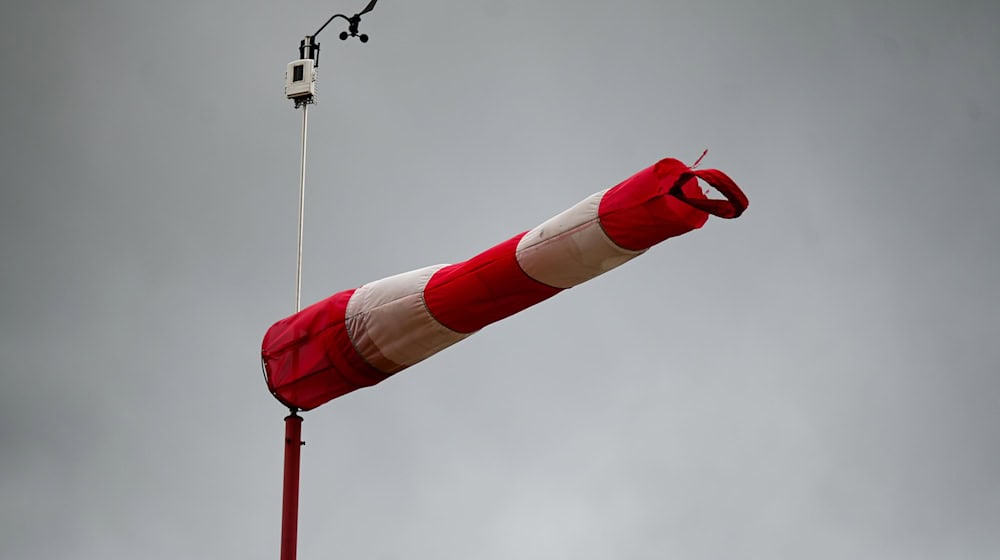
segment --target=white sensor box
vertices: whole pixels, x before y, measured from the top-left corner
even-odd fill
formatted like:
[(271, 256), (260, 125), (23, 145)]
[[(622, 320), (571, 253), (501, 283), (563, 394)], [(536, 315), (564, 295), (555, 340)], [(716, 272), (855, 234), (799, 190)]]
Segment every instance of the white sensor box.
[(293, 99), (312, 98), (316, 93), (316, 86), (317, 70), (312, 59), (299, 59), (288, 63), (286, 70), (285, 88), (286, 98)]

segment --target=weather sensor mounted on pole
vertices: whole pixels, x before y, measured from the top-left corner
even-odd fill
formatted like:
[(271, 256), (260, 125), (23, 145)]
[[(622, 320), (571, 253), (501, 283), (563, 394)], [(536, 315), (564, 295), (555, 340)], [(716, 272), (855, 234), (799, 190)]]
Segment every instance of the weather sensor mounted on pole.
[[(356, 36), (363, 43), (367, 43), (369, 36), (358, 31), (361, 16), (373, 10), (377, 0), (371, 0), (365, 8), (351, 17), (341, 14), (332, 15), (316, 32), (300, 41), (299, 58), (287, 64), (285, 79), (285, 93), (287, 98), (293, 100), (296, 108), (302, 108), (302, 121), (296, 278), (295, 311), (301, 311), (301, 286), (303, 243), (305, 178), (308, 122), (308, 105), (315, 103), (320, 46), (316, 39), (321, 31), (338, 17), (348, 21), (348, 30), (339, 34), (341, 41)], [(281, 560), (296, 560), (300, 456), (302, 419), (297, 413), (300, 408), (281, 401), (289, 407), (290, 413), (285, 419), (285, 449), (283, 490), (281, 549)]]

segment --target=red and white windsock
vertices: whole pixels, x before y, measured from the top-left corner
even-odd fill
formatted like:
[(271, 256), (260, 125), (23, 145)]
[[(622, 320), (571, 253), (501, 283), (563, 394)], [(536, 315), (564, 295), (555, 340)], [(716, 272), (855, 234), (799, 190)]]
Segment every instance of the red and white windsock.
[[(593, 195), (529, 231), (520, 234), (461, 263), (432, 266), (385, 278), (336, 294), (274, 324), (263, 338), (262, 357), (268, 386), (274, 396), (288, 407), (307, 410), (357, 389), (373, 385), (459, 341), (486, 326), (623, 264), (661, 241), (701, 227), (710, 215), (735, 219), (747, 208), (748, 200), (735, 183), (721, 171), (692, 169), (676, 159), (664, 159), (612, 188)], [(698, 178), (716, 188), (727, 200), (708, 199), (698, 184)]]

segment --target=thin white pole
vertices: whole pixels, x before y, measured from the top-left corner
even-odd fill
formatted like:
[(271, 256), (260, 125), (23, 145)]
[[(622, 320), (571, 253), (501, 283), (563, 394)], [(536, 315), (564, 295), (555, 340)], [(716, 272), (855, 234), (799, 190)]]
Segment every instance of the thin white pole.
[(302, 127), (301, 150), (299, 197), (298, 230), (297, 245), (297, 263), (296, 278), (295, 311), (298, 312), (301, 310), (301, 284), (303, 249), (303, 239), (304, 225), (306, 156), (307, 144), (307, 114), (308, 103), (302, 103)]

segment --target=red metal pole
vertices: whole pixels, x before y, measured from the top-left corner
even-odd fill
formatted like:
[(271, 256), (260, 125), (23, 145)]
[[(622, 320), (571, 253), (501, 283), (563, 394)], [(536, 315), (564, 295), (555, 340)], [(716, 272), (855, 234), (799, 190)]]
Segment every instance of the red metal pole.
[(301, 439), (301, 430), (302, 418), (293, 410), (290, 415), (285, 418), (285, 441), (282, 522), (281, 545), (281, 560), (295, 560), (296, 556), (299, 485), (300, 458), (301, 446), (305, 444)]

